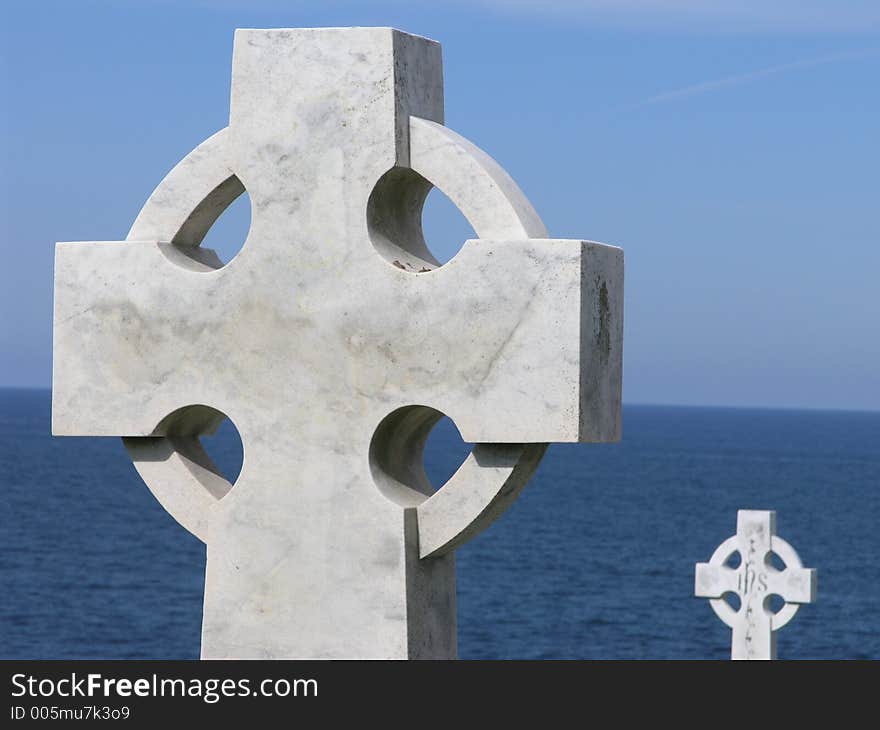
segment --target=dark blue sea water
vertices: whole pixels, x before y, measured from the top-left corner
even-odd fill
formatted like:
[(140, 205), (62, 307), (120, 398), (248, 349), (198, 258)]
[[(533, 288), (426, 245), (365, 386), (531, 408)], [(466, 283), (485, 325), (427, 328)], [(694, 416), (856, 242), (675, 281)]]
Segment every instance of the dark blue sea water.
[[(736, 509), (776, 509), (778, 531), (819, 574), (817, 604), (806, 606), (779, 635), (779, 658), (880, 658), (880, 414), (632, 406), (624, 408), (624, 440), (618, 445), (552, 445), (534, 479), (506, 515), (458, 553), (460, 654), (462, 658), (728, 658), (729, 633), (704, 600), (692, 597), (694, 562), (707, 560), (717, 545), (735, 531)], [(119, 440), (49, 437), (49, 391), (0, 391), (0, 658), (198, 658), (205, 548), (163, 511), (134, 471)], [(467, 452), (450, 423), (441, 423), (432, 438), (425, 464), (435, 480), (453, 471)], [(235, 433), (227, 427), (208, 446), (223, 467), (234, 472), (239, 455)]]

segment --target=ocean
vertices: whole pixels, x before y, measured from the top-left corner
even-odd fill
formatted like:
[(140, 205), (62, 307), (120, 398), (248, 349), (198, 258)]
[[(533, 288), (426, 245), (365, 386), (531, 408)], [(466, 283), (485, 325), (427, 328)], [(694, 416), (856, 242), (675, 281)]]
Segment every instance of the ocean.
[[(777, 533), (797, 550), (805, 566), (818, 569), (817, 603), (804, 606), (777, 637), (780, 659), (880, 659), (880, 413), (625, 406), (623, 442), (611, 445), (552, 445), (533, 479), (510, 510), (490, 528), (458, 551), (459, 652), (462, 659), (728, 659), (731, 635), (704, 599), (694, 598), (694, 563), (707, 561), (717, 545), (735, 532), (737, 509), (771, 509), (777, 511)], [(5, 389), (0, 398), (0, 659), (193, 659), (198, 657), (205, 554), (203, 545), (178, 525), (156, 502), (131, 465), (119, 439), (51, 438), (49, 391)], [(468, 450), (447, 420), (432, 435), (424, 461), (435, 484), (453, 472)], [(227, 427), (205, 442), (219, 464), (231, 474), (240, 468), (240, 451), (233, 428)]]

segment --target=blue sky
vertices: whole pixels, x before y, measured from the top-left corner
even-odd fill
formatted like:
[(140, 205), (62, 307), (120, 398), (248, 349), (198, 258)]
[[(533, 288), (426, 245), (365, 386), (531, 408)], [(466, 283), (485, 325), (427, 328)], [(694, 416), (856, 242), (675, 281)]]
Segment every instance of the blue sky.
[[(693, 0), (394, 2), (304, 2), (272, 0), (80, 0), (76, 3), (42, 1), (6, 5), (0, 30), (2, 157), (0, 181), (0, 385), (48, 387), (51, 370), (52, 251), (55, 240), (121, 240), (150, 191), (177, 160), (226, 122), (234, 27), (389, 25), (437, 39), (443, 44), (448, 124), (494, 155), (521, 184), (555, 237), (588, 238), (624, 246), (627, 263), (624, 397), (626, 402), (880, 410), (880, 199), (880, 3), (864, 1), (697, 2)], [(424, 217), (430, 245), (441, 258), (450, 258), (470, 231), (455, 210), (435, 192)], [(241, 200), (218, 222), (209, 239), (227, 258), (244, 239), (248, 221), (247, 200)]]

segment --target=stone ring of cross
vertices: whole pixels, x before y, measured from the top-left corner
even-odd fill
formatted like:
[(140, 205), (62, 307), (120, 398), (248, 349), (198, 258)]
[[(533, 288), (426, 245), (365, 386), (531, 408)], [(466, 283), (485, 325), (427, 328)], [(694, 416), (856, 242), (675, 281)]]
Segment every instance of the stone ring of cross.
[[(363, 213), (372, 244), (391, 265), (419, 276), (440, 268), (421, 235), (421, 207), (434, 184), (455, 203), (481, 239), (548, 238), (543, 223), (515, 183), (494, 160), (455, 132), (430, 120), (409, 117), (409, 167), (394, 167), (376, 182)], [(548, 444), (478, 444), (447, 483), (435, 492), (422, 467), (422, 451), (429, 433), (443, 414), (430, 406), (417, 405), (398, 408), (378, 425), (369, 450), (371, 472), (381, 492), (399, 505), (417, 509), (420, 557), (443, 554), (482, 530), (515, 499), (537, 467)], [(171, 242), (158, 248), (173, 263), (193, 272), (213, 272), (224, 266), (215, 253), (199, 246), (213, 223), (245, 189), (231, 154), (228, 127), (209, 138), (183, 159), (158, 186), (141, 211), (127, 237), (128, 241), (158, 240)], [(193, 533), (206, 541), (213, 506), (233, 489), (204, 451), (198, 436), (212, 432), (226, 416), (216, 409), (200, 406), (180, 409), (157, 423), (156, 433), (168, 432), (162, 440), (127, 438), (125, 444), (142, 477), (165, 508)]]
[[(723, 597), (711, 597), (709, 602), (717, 616), (728, 626), (732, 628), (739, 624), (739, 614), (745, 611), (752, 593), (763, 593), (760, 607), (768, 617), (770, 630), (777, 631), (790, 622), (800, 607), (799, 603), (785, 602), (778, 612), (773, 612), (770, 607), (771, 598), (777, 594), (769, 591), (775, 587), (773, 578), (789, 570), (794, 571), (791, 575), (798, 575), (803, 569), (802, 562), (793, 547), (783, 539), (775, 535), (770, 536), (769, 550), (764, 554), (757, 557), (756, 566), (750, 570), (747, 562), (739, 572), (725, 567), (736, 554), (748, 555), (749, 546), (745, 544), (741, 536), (734, 535), (723, 542), (713, 553), (708, 564), (719, 570), (728, 570), (737, 582), (735, 587), (732, 580), (728, 588), (740, 598), (740, 608), (735, 610)], [(771, 564), (771, 556), (774, 552), (784, 564), (785, 568), (781, 571)]]
[[(181, 524), (207, 544), (202, 657), (450, 657), (456, 654), (454, 548), (486, 527), (518, 495), (551, 442), (614, 442), (620, 434), (624, 254), (619, 248), (582, 240), (552, 239), (521, 190), (493, 159), (444, 125), (440, 44), (388, 28), (236, 30), (229, 125), (195, 148), (157, 185), (123, 242), (62, 243), (57, 246), (52, 430), (55, 434), (121, 436), (137, 469), (158, 500)], [(431, 254), (421, 232), (421, 207), (434, 184), (456, 204), (478, 235), (442, 266)], [(445, 413), (474, 450), (445, 485), (435, 492), (423, 470), (422, 451), (431, 428)], [(227, 265), (199, 245), (216, 219), (246, 189), (253, 208), (245, 246)], [(244, 460), (234, 488), (213, 464), (199, 441), (227, 417), (243, 439)]]

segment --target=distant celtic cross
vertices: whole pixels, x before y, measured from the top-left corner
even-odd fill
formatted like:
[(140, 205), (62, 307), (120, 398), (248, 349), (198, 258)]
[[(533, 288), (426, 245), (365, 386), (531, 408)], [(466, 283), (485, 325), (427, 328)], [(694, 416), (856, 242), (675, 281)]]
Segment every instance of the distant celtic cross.
[[(776, 659), (776, 632), (792, 619), (801, 604), (814, 602), (816, 593), (816, 570), (804, 569), (798, 555), (788, 543), (776, 535), (775, 512), (740, 510), (737, 515), (737, 533), (718, 546), (708, 563), (696, 564), (695, 581), (695, 596), (710, 598), (710, 605), (722, 621), (732, 628), (732, 659)], [(741, 600), (737, 611), (724, 599), (724, 594), (735, 593)], [(773, 595), (779, 596), (785, 603), (776, 614), (771, 609), (770, 602)], [(773, 553), (786, 565), (780, 571), (772, 563)], [(730, 567), (731, 560), (738, 552), (740, 560), (738, 567)]]
[[(549, 441), (599, 442), (619, 439), (622, 346), (623, 260), (621, 249), (581, 240), (549, 239), (540, 218), (509, 176), (486, 154), (444, 126), (440, 46), (432, 41), (386, 28), (236, 30), (229, 124), (183, 159), (154, 190), (124, 241), (57, 244), (55, 277), (53, 432), (59, 435), (121, 435), (144, 482), (177, 521), (207, 544), (202, 656), (206, 658), (445, 658), (457, 655), (454, 548), (482, 530), (510, 504), (534, 472)], [(434, 260), (421, 235), (421, 205), (435, 184), (460, 208), (477, 233), (447, 265)], [(475, 448), (453, 477), (435, 493), (420, 458), (430, 429), (446, 413)], [(252, 202), (252, 225), (241, 252), (227, 264), (198, 246), (215, 219), (246, 189)], [(203, 450), (200, 439), (226, 417), (236, 424), (244, 446), (243, 469), (233, 488)]]

